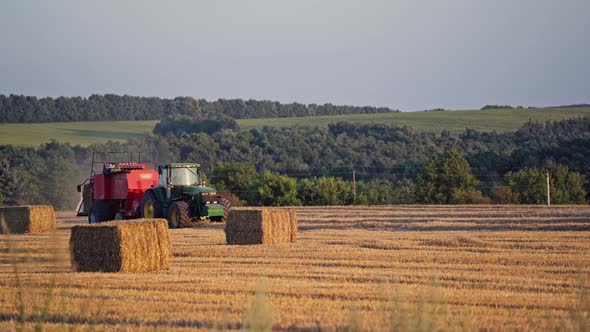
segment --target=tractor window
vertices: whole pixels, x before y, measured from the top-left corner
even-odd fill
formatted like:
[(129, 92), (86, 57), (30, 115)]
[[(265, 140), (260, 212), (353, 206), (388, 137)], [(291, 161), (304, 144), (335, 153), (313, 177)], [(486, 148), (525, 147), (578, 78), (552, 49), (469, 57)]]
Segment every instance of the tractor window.
[(164, 168), (162, 172), (159, 177), (159, 185), (162, 186), (166, 186), (167, 184), (167, 179), (166, 181), (167, 175), (167, 169)]
[(200, 180), (196, 168), (172, 168), (171, 175), (171, 180), (174, 185), (186, 185), (184, 186), (193, 185), (200, 185)]

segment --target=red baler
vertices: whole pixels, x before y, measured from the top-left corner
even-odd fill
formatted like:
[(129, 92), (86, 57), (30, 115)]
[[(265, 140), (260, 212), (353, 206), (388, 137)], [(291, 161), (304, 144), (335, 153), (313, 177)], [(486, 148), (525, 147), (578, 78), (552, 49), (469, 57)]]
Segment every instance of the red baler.
[(78, 191), (82, 192), (82, 198), (77, 209), (77, 215), (80, 216), (88, 215), (89, 223), (93, 223), (116, 219), (126, 219), (139, 218), (141, 203), (144, 194), (147, 189), (158, 185), (158, 174), (156, 170), (147, 169), (145, 164), (141, 163), (104, 163), (102, 173), (97, 173), (90, 176), (82, 185), (78, 186)]

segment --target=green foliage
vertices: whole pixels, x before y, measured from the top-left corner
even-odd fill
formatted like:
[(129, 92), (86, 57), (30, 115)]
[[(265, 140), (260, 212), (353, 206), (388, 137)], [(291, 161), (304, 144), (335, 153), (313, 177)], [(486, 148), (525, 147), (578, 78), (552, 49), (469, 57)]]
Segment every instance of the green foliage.
[(63, 145), (54, 141), (40, 147), (39, 151), (44, 161), (38, 178), (41, 198), (45, 201), (50, 202), (58, 210), (68, 209), (75, 206), (78, 203), (79, 197), (74, 191), (81, 175), (80, 170), (75, 163), (74, 152), (69, 145)]
[(471, 173), (471, 170), (468, 162), (456, 148), (447, 150), (441, 155), (434, 157), (424, 168), (418, 175), (417, 192), (418, 199), (422, 202), (428, 204), (456, 204), (471, 203), (471, 199), (476, 199), (477, 195), (475, 188), (479, 182)]
[(22, 197), (19, 186), (19, 179), (16, 171), (10, 165), (9, 161), (5, 159), (0, 161), (0, 195), (4, 204), (11, 205), (20, 205)]
[(505, 175), (504, 179), (504, 183), (512, 189), (512, 191), (518, 193), (519, 199), (519, 203), (528, 204), (547, 204), (547, 193), (546, 176), (549, 171), (550, 183), (551, 202), (554, 204), (586, 204), (586, 193), (584, 189), (584, 177), (579, 173), (569, 171), (567, 166), (550, 161), (546, 163), (545, 168), (527, 168), (514, 173), (510, 172)]
[[(142, 160), (150, 165), (168, 162), (199, 162), (216, 189), (231, 191), (249, 205), (261, 205), (261, 174), (266, 170), (297, 180), (297, 201), (290, 198), (285, 201), (268, 203), (272, 205), (281, 204), (409, 204), (417, 202), (446, 203), (480, 203), (486, 201), (475, 189), (478, 176), (486, 194), (494, 195), (491, 189), (501, 181), (507, 169), (524, 169), (535, 168), (549, 160), (556, 160), (573, 170), (582, 170), (585, 174), (562, 175), (562, 168), (556, 167), (554, 202), (584, 202), (584, 179), (589, 173), (587, 166), (590, 161), (590, 117), (541, 124), (531, 121), (514, 133), (484, 133), (469, 129), (456, 138), (446, 133), (437, 134), (418, 131), (408, 127), (338, 123), (327, 129), (315, 127), (286, 128), (280, 129), (267, 127), (260, 130), (239, 131), (223, 130), (211, 134), (201, 133), (185, 134), (181, 136), (150, 136), (124, 143), (114, 142), (84, 147), (52, 142), (33, 148), (0, 145), (0, 160), (9, 162), (12, 175), (0, 177), (5, 181), (10, 180), (18, 186), (10, 196), (4, 192), (14, 185), (2, 185), (5, 204), (10, 200), (31, 204), (54, 204), (57, 209), (73, 209), (79, 198), (74, 185), (82, 182), (88, 174), (92, 151), (125, 151), (142, 152)], [(504, 183), (514, 195), (519, 195), (518, 202), (545, 202), (544, 173), (540, 173), (538, 193), (520, 196), (521, 180), (513, 175), (507, 177)], [(434, 161), (436, 156), (453, 147), (461, 156), (454, 162)], [(356, 171), (358, 185), (356, 198), (353, 198), (351, 183), (340, 178), (350, 179), (353, 166)], [(283, 191), (283, 182), (269, 181), (262, 192)], [(514, 198), (504, 197), (504, 202), (514, 202)]]
[(379, 205), (402, 204), (412, 204), (416, 203), (415, 193), (416, 189), (415, 184), (411, 179), (404, 179), (393, 182), (387, 179), (379, 178), (365, 183), (359, 183), (359, 195), (362, 200), (358, 201), (357, 204)]
[(325, 205), (347, 205), (353, 203), (353, 195), (352, 188), (350, 183), (339, 178), (327, 177), (319, 177), (321, 178), (304, 179), (299, 182), (299, 199), (302, 201), (304, 205), (316, 205), (320, 206)]
[(508, 109), (514, 109), (514, 107), (510, 105), (486, 105), (482, 107), (481, 110), (491, 110)]
[(301, 201), (297, 197), (297, 183), (296, 179), (266, 170), (261, 175), (258, 190), (260, 197), (260, 204), (264, 206), (294, 206), (301, 205)]
[(339, 106), (330, 104), (318, 105), (313, 104), (307, 105), (295, 103), (289, 104), (282, 104), (277, 102), (235, 99), (228, 100), (222, 99), (215, 101), (197, 100), (191, 97), (177, 97), (173, 99), (163, 99), (155, 97), (147, 97), (121, 96), (108, 94), (106, 95), (93, 95), (88, 98), (74, 97), (60, 97), (55, 99), (50, 97), (39, 99), (33, 96), (9, 95), (0, 95), (0, 123), (60, 122), (81, 121), (153, 120), (179, 116), (199, 117), (205, 114), (222, 114), (236, 119), (241, 118), (295, 117), (306, 116), (345, 114), (383, 113), (395, 111), (388, 108), (344, 106)]
[(586, 195), (584, 188), (585, 181), (583, 176), (579, 173), (570, 171), (567, 166), (552, 161), (548, 161), (545, 166), (550, 175), (551, 197), (552, 204), (584, 204), (586, 203), (585, 199)]
[(365, 183), (361, 182), (358, 187), (358, 191), (363, 199), (363, 203), (370, 205), (382, 205), (391, 204), (391, 199), (393, 190), (393, 186), (390, 180), (384, 179), (374, 179), (370, 181)]
[(38, 197), (35, 192), (37, 190), (37, 186), (33, 182), (30, 174), (23, 169), (19, 169), (11, 166), (9, 159), (0, 160), (0, 195), (2, 198), (2, 204), (9, 206), (23, 205), (33, 200), (33, 201)]
[(510, 109), (475, 111), (474, 110), (462, 111), (430, 112), (395, 112), (372, 114), (351, 114), (316, 117), (277, 118), (255, 119), (240, 119), (238, 122), (242, 130), (259, 129), (265, 126), (280, 128), (305, 127), (318, 126), (326, 128), (331, 124), (335, 124), (339, 122), (348, 122), (360, 125), (380, 124), (390, 126), (409, 126), (416, 130), (440, 133), (445, 130), (456, 135), (462, 133), (468, 128), (483, 132), (491, 132), (504, 133), (516, 130), (532, 118), (542, 122), (551, 121), (560, 121), (566, 119), (590, 115), (590, 107), (588, 108), (521, 109)]
[(507, 173), (504, 177), (504, 183), (512, 189), (512, 191), (517, 193), (519, 197), (519, 203), (528, 204), (543, 204), (547, 202), (546, 183), (546, 175), (544, 170), (537, 168), (527, 168), (514, 173), (512, 172)]
[(217, 190), (227, 190), (240, 197), (240, 199), (245, 200), (247, 204), (256, 205), (259, 199), (257, 191), (258, 185), (258, 174), (255, 167), (249, 164), (243, 163), (219, 163), (215, 168), (211, 176), (211, 179)]
[[(532, 118), (538, 121), (559, 120), (590, 115), (590, 108), (565, 108), (561, 109), (543, 109), (433, 112), (390, 112), (374, 114), (350, 114), (315, 117), (235, 119), (242, 131), (254, 129), (260, 131), (266, 126), (275, 128), (318, 127), (325, 129), (331, 124), (342, 122), (350, 122), (359, 125), (371, 125), (375, 123), (386, 125), (389, 129), (398, 127), (411, 126), (414, 132), (423, 131), (437, 132), (446, 137), (464, 133), (467, 127), (482, 133), (491, 132), (504, 133), (516, 130)], [(110, 140), (123, 142), (128, 139), (143, 139), (151, 134), (157, 121), (142, 121), (68, 122), (40, 124), (36, 123), (0, 123), (0, 144), (11, 144), (21, 146), (36, 146), (48, 142), (51, 137), (63, 143), (79, 144), (85, 146), (105, 143)], [(579, 137), (580, 133), (576, 130), (572, 132), (563, 129), (580, 126), (573, 121), (566, 124), (562, 122), (544, 128), (540, 126), (541, 130), (548, 130), (547, 134), (552, 136), (552, 132), (561, 135), (558, 139), (566, 140)], [(504, 139), (503, 135), (488, 136), (480, 135), (481, 139), (495, 140)], [(496, 144), (488, 141), (485, 145)], [(577, 147), (582, 149), (584, 144)], [(527, 146), (519, 144), (522, 148)], [(552, 141), (556, 137), (550, 137)]]
[(404, 179), (396, 182), (392, 191), (391, 200), (390, 204), (413, 204), (417, 202), (416, 195), (415, 196), (416, 190), (416, 186), (415, 182), (410, 179)]

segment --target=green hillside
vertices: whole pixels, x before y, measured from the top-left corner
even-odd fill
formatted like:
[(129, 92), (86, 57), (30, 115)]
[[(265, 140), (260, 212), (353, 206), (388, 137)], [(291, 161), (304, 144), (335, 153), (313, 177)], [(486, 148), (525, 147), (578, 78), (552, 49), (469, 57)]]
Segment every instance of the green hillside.
[(124, 141), (130, 138), (139, 138), (144, 136), (152, 131), (157, 121), (116, 121), (112, 122), (74, 122), (19, 124), (0, 124), (0, 144), (9, 144), (23, 146), (36, 146), (42, 143), (55, 139), (61, 142), (68, 142), (81, 145), (86, 146), (96, 143), (104, 143), (110, 140), (119, 141)]
[[(287, 127), (292, 126), (326, 126), (331, 123), (342, 121), (347, 121), (359, 123), (377, 123), (401, 125), (407, 125), (417, 129), (438, 132), (447, 129), (453, 133), (461, 133), (466, 127), (482, 131), (494, 131), (502, 132), (514, 130), (530, 119), (542, 122), (550, 120), (560, 120), (573, 117), (590, 115), (590, 108), (548, 108), (546, 109), (517, 109), (474, 111), (414, 112), (370, 114), (326, 116), (289, 118), (243, 119), (238, 121), (240, 127), (244, 130), (266, 126)], [(53, 139), (64, 142), (86, 146), (95, 143), (103, 143), (109, 140), (123, 141), (129, 138), (139, 138), (151, 132), (157, 121), (118, 121), (116, 122), (74, 122), (27, 124), (0, 124), (0, 144), (10, 144), (24, 146), (35, 146)]]
[(281, 127), (318, 125), (323, 126), (340, 121), (348, 121), (358, 123), (376, 123), (400, 125), (407, 125), (421, 130), (432, 131), (439, 133), (446, 128), (453, 133), (458, 133), (470, 128), (482, 131), (493, 131), (502, 132), (514, 130), (530, 119), (542, 122), (553, 120), (561, 120), (573, 117), (590, 115), (590, 108), (550, 108), (545, 109), (511, 109), (476, 111), (415, 112), (347, 115), (289, 118), (253, 119), (245, 119), (237, 121), (242, 129), (258, 128), (264, 125)]

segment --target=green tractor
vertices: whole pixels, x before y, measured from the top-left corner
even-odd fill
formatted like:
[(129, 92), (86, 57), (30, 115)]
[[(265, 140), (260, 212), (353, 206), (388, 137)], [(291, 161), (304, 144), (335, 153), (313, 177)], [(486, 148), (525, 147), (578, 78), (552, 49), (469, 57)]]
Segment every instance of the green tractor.
[(231, 207), (229, 200), (217, 194), (215, 189), (205, 186), (202, 176), (200, 165), (193, 163), (172, 163), (158, 166), (159, 179), (158, 186), (147, 189), (144, 194), (141, 204), (141, 214), (143, 218), (168, 218), (169, 228), (181, 228), (198, 221), (208, 219), (213, 222), (224, 222)]

